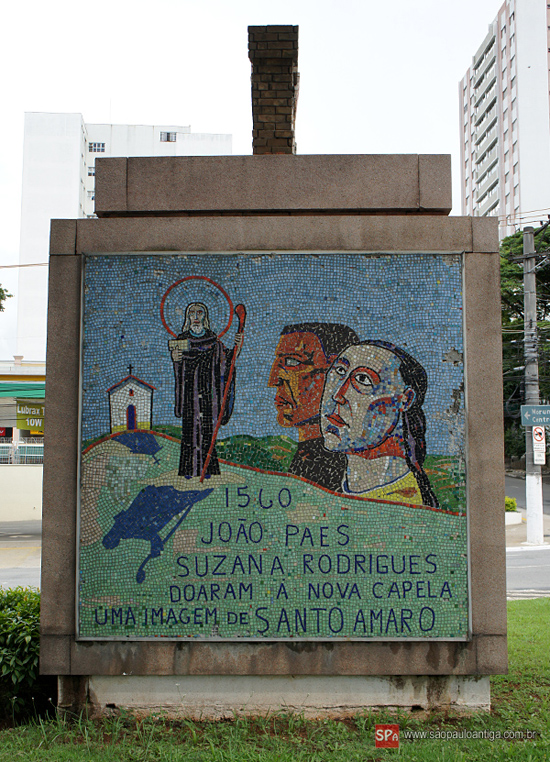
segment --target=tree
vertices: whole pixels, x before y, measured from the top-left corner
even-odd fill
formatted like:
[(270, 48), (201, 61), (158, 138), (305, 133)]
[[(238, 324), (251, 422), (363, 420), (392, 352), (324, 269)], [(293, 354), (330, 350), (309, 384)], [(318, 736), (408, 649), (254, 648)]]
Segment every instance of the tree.
[(0, 311), (4, 311), (4, 301), (8, 298), (12, 297), (13, 295), (11, 294), (5, 289), (0, 285)]
[[(501, 260), (501, 298), (502, 320), (505, 449), (507, 456), (522, 456), (525, 451), (525, 441), (524, 430), (519, 423), (520, 415), (520, 406), (524, 403), (523, 286), (523, 267), (521, 262), (514, 262), (513, 258), (521, 256), (523, 252), (523, 235), (520, 231), (502, 240), (500, 248)], [(550, 348), (548, 340), (550, 336), (550, 266), (540, 268), (537, 272), (537, 316), (540, 395), (542, 401), (550, 401), (550, 375), (548, 371), (550, 356)], [(537, 252), (550, 251), (550, 227), (543, 229), (535, 235), (535, 248)]]

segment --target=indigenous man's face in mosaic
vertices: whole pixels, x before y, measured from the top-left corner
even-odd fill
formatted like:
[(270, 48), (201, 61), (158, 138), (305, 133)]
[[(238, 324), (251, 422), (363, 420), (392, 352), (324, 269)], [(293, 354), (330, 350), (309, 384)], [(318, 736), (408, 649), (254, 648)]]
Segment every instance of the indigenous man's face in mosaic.
[(205, 311), (202, 305), (198, 304), (190, 304), (187, 315), (190, 321), (190, 329), (193, 334), (201, 334), (204, 329)]
[(279, 425), (287, 427), (298, 426), (309, 422), (319, 416), (320, 406), (326, 371), (331, 363), (326, 357), (319, 338), (311, 332), (296, 332), (281, 336), (276, 351), (276, 357), (271, 370), (268, 385), (278, 389), (274, 400)]
[(405, 385), (399, 371), (400, 361), (392, 352), (381, 347), (366, 345), (351, 346), (341, 353), (328, 371), (321, 406), (321, 429), (326, 450), (343, 452), (358, 452), (375, 448), (384, 442), (395, 429), (401, 412), (407, 410), (414, 401), (414, 391)]

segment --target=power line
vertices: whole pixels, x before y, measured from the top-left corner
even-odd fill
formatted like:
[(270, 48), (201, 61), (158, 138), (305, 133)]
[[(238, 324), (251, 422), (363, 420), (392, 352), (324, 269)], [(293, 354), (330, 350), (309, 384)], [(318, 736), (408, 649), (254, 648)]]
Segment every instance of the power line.
[(48, 266), (49, 262), (44, 262), (40, 263), (17, 264), (13, 265), (0, 265), (0, 269), (8, 269), (28, 267), (47, 266)]
[(550, 212), (550, 206), (545, 208), (535, 209), (533, 210), (521, 211), (517, 213), (513, 213), (494, 215), (499, 218), (512, 219), (520, 218), (526, 216), (534, 216), (540, 213), (546, 213)]

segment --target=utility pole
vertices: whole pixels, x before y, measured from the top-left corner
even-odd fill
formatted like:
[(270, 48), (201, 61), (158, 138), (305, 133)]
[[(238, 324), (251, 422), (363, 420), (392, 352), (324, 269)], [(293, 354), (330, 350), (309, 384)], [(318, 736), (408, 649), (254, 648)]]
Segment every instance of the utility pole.
[[(525, 227), (523, 234), (524, 301), (524, 346), (525, 368), (525, 405), (539, 405), (539, 398), (538, 346), (537, 331), (536, 290), (536, 277), (535, 272), (536, 258), (533, 227)], [(533, 446), (533, 426), (527, 426), (525, 431), (526, 443), (526, 498), (527, 544), (544, 545), (543, 514), (543, 500), (541, 466), (534, 463)]]

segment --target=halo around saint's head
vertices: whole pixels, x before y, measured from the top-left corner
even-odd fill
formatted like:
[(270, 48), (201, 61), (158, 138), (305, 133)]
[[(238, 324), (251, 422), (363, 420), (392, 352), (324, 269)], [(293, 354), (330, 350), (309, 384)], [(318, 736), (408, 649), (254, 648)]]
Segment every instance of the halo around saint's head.
[[(163, 326), (171, 336), (176, 337), (181, 331), (183, 324), (187, 305), (198, 302), (207, 305), (211, 329), (221, 338), (230, 328), (234, 313), (234, 307), (231, 299), (223, 287), (210, 278), (198, 275), (191, 275), (178, 280), (167, 289), (162, 298), (160, 306), (160, 314)], [(219, 326), (225, 326), (222, 331), (218, 331)]]

